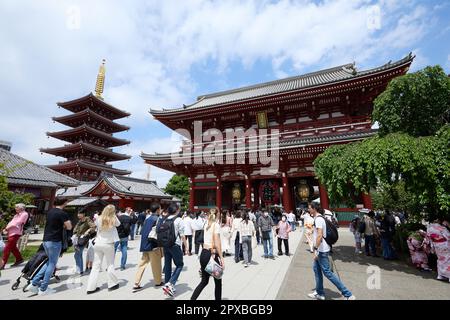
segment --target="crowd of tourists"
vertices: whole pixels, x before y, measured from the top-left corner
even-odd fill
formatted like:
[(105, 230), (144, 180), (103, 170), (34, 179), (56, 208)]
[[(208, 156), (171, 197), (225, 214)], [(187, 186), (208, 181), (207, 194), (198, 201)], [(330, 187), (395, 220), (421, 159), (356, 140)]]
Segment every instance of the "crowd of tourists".
[[(200, 282), (193, 292), (191, 299), (197, 299), (213, 275), (215, 286), (215, 300), (222, 300), (222, 274), (225, 268), (225, 256), (247, 268), (252, 265), (254, 249), (259, 245), (263, 246), (263, 259), (275, 259), (274, 245), (278, 246), (277, 254), (289, 256), (289, 235), (296, 230), (297, 220), (302, 225), (308, 248), (312, 255), (313, 269), (316, 285), (314, 292), (308, 295), (311, 299), (324, 300), (323, 276), (327, 277), (347, 300), (355, 300), (354, 296), (333, 271), (330, 260), (333, 245), (331, 233), (339, 227), (335, 215), (315, 202), (310, 203), (307, 209), (301, 211), (298, 216), (292, 212), (286, 213), (278, 208), (271, 210), (220, 210), (215, 208), (205, 212), (183, 212), (174, 203), (164, 210), (155, 201), (146, 212), (136, 213), (130, 207), (117, 211), (115, 205), (108, 205), (101, 211), (89, 216), (82, 211), (77, 214), (77, 221), (73, 227), (70, 217), (64, 210), (65, 202), (56, 199), (55, 208), (48, 210), (41, 249), (49, 260), (34, 276), (24, 290), (39, 295), (52, 294), (56, 291), (48, 286), (59, 259), (69, 246), (73, 245), (76, 273), (80, 275), (89, 274), (86, 290), (87, 295), (100, 291), (99, 276), (102, 264), (106, 262), (107, 285), (110, 292), (120, 287), (114, 263), (116, 254), (120, 254), (120, 270), (127, 269), (128, 241), (140, 235), (140, 258), (134, 279), (133, 292), (142, 290), (142, 277), (146, 268), (150, 266), (153, 276), (154, 286), (162, 288), (163, 295), (173, 297), (176, 293), (176, 285), (184, 266), (184, 258), (195, 254), (198, 258)], [(363, 245), (367, 256), (379, 257), (379, 249), (386, 260), (397, 259), (392, 243), (396, 224), (403, 223), (403, 217), (396, 217), (387, 211), (380, 215), (367, 210), (361, 219), (359, 215), (350, 223), (350, 231), (355, 235), (355, 253), (361, 254)], [(429, 270), (427, 256), (431, 251), (438, 256), (438, 279), (450, 280), (450, 258), (449, 250), (450, 234), (448, 222), (436, 221), (429, 224), (426, 231), (418, 231), (407, 239), (413, 263), (423, 270)], [(16, 257), (13, 267), (25, 262), (16, 246), (28, 218), (24, 204), (17, 204), (16, 214), (3, 231), (8, 241), (3, 250), (3, 258), (0, 263), (0, 270), (4, 267), (11, 253)]]

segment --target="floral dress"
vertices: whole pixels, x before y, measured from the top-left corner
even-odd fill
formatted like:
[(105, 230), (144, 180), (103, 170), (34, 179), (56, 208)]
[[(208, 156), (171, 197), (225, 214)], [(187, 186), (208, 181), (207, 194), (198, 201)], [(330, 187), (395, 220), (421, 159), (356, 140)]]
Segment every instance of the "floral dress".
[(429, 241), (427, 237), (425, 231), (420, 230), (413, 233), (409, 236), (407, 240), (407, 244), (409, 249), (412, 262), (416, 267), (426, 270), (430, 270), (428, 265), (428, 261), (429, 245)]
[(437, 263), (438, 275), (440, 278), (444, 277), (450, 280), (450, 231), (444, 226), (437, 223), (433, 223), (428, 226), (427, 231), (427, 235), (431, 243), (432, 249), (436, 254), (438, 259)]

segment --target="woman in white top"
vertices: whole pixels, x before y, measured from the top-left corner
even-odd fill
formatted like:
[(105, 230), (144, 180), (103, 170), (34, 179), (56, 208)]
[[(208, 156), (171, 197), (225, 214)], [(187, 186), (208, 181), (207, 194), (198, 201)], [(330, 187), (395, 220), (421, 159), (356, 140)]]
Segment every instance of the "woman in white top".
[(205, 219), (202, 217), (202, 213), (201, 212), (197, 212), (196, 214), (196, 218), (191, 221), (191, 223), (192, 229), (194, 233), (195, 253), (197, 255), (198, 255), (200, 245), (203, 249), (203, 229), (206, 223)]
[(237, 264), (241, 259), (242, 255), (242, 246), (240, 242), (240, 225), (242, 220), (241, 215), (242, 217), (242, 213), (240, 210), (236, 211), (235, 216), (232, 223), (231, 233), (232, 233), (231, 241), (234, 241), (235, 249), (235, 255), (234, 259)]
[[(200, 257), (200, 262), (202, 277), (200, 284), (196, 288), (193, 293), (191, 300), (196, 300), (202, 291), (207, 285), (209, 281), (210, 274), (205, 271), (207, 265), (211, 258), (211, 254), (215, 254), (215, 261), (221, 265), (224, 269), (224, 262), (222, 254), (221, 242), (220, 235), (220, 225), (216, 221), (216, 216), (218, 216), (218, 209), (211, 209), (208, 215), (207, 223), (204, 228), (204, 242), (202, 251)], [(222, 280), (214, 278), (215, 286), (215, 300), (221, 300), (222, 294)]]
[(245, 212), (241, 221), (239, 230), (240, 236), (240, 242), (242, 245), (243, 254), (244, 258), (244, 267), (248, 267), (251, 262), (252, 258), (252, 238), (255, 234), (255, 228), (253, 222), (251, 221), (247, 212)]
[(114, 205), (107, 205), (104, 209), (101, 215), (95, 222), (97, 229), (97, 234), (94, 249), (94, 260), (93, 267), (88, 280), (87, 290), (87, 294), (91, 294), (101, 290), (97, 285), (98, 277), (103, 259), (104, 257), (107, 265), (108, 281), (108, 285), (109, 291), (115, 290), (119, 288), (118, 280), (114, 270), (114, 243), (120, 240), (118, 234), (117, 227), (120, 226), (120, 222), (116, 216), (116, 211)]
[(308, 211), (304, 211), (303, 215), (302, 213), (302, 217), (304, 220), (304, 228), (305, 233), (304, 233), (310, 248), (309, 250), (310, 252), (314, 252), (313, 249), (314, 245), (312, 236), (313, 234), (313, 230), (314, 220), (311, 216)]
[(221, 242), (223, 254), (224, 256), (231, 255), (229, 251), (231, 247), (230, 243), (231, 233), (231, 218), (228, 211), (224, 211), (222, 212), (221, 223)]
[(189, 213), (183, 218), (184, 228), (184, 233), (188, 243), (188, 248), (185, 248), (187, 249), (183, 251), (186, 252), (187, 250), (189, 257), (192, 253), (192, 243), (193, 233), (192, 222), (193, 220), (191, 216), (191, 213)]

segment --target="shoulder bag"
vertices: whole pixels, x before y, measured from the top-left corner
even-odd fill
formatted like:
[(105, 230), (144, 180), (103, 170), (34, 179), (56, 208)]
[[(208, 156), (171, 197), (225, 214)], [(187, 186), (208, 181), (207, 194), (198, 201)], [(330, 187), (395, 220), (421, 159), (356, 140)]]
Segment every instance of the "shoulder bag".
[(212, 252), (215, 248), (214, 234), (215, 228), (215, 222), (213, 226), (212, 238), (212, 242), (211, 255), (210, 260), (204, 270), (216, 279), (221, 279), (223, 275), (223, 268), (220, 264), (215, 261), (216, 254)]

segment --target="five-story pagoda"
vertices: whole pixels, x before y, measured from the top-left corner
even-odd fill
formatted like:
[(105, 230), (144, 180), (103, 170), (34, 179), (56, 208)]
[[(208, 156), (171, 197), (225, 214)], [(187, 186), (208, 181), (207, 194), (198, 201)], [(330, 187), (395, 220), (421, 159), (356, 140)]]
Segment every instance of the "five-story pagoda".
[(113, 152), (112, 148), (129, 144), (129, 141), (114, 137), (113, 133), (122, 132), (130, 128), (113, 121), (131, 115), (105, 102), (102, 96), (105, 78), (105, 69), (103, 60), (97, 79), (95, 91), (95, 95), (91, 93), (81, 98), (70, 101), (56, 103), (59, 106), (73, 113), (68, 115), (51, 118), (55, 121), (70, 127), (70, 129), (56, 132), (47, 132), (47, 136), (68, 142), (65, 146), (54, 148), (41, 148), (39, 151), (66, 158), (66, 161), (61, 161), (55, 165), (51, 165), (47, 167), (81, 181), (96, 181), (102, 172), (118, 175), (129, 175), (130, 171), (113, 168), (108, 162), (124, 160), (131, 157), (127, 155)]

